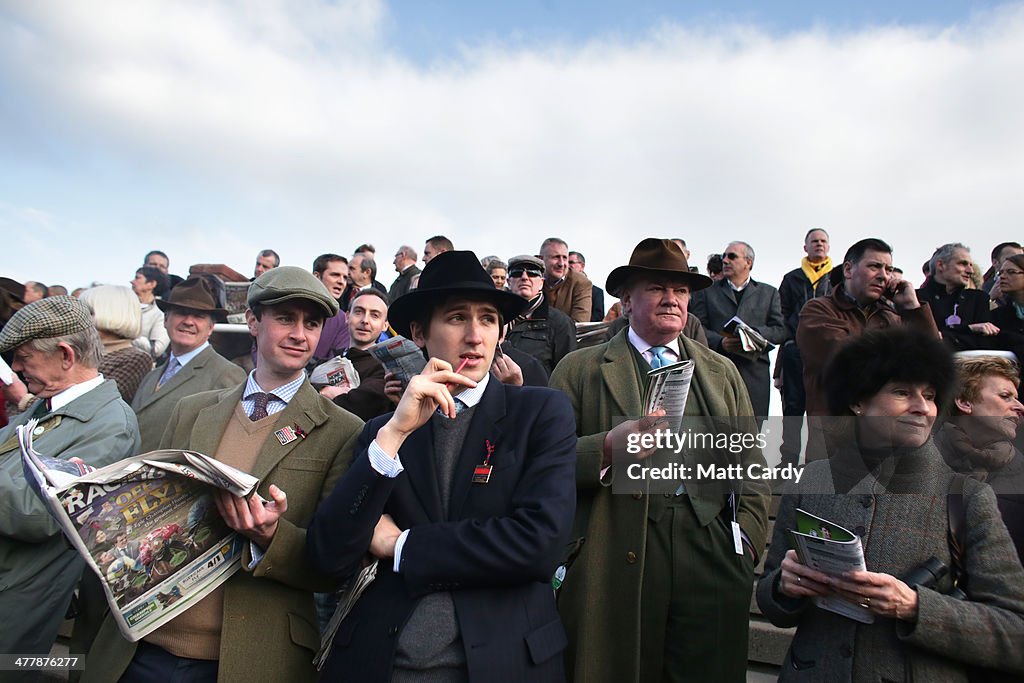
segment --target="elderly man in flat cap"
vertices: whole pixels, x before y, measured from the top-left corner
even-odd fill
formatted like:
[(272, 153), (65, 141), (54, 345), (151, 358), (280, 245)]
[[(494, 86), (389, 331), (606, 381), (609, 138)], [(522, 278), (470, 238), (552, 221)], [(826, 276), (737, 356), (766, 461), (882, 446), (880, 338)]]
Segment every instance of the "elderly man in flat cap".
[[(764, 457), (755, 444), (753, 413), (745, 384), (733, 363), (682, 334), (691, 292), (710, 286), (711, 279), (690, 271), (683, 251), (673, 241), (648, 238), (638, 243), (627, 265), (612, 270), (605, 289), (621, 300), (630, 325), (603, 345), (579, 350), (562, 359), (551, 377), (550, 386), (568, 394), (574, 406), (578, 438), (576, 536), (586, 541), (566, 574), (558, 603), (571, 639), (568, 660), (574, 681), (593, 683), (632, 681), (742, 682), (745, 678), (749, 605), (758, 550), (764, 549), (769, 488), (765, 482), (673, 480), (654, 482), (633, 479), (645, 462), (664, 466), (720, 464), (764, 472)], [(653, 369), (688, 359), (695, 363), (678, 437), (688, 430), (745, 439), (738, 450), (704, 447), (673, 451), (645, 447), (630, 451), (622, 445), (672, 424), (661, 410), (645, 413), (642, 399)], [(661, 491), (655, 483), (670, 484)]]
[(0, 653), (48, 654), (85, 563), (63, 539), (60, 528), (25, 481), (15, 428), (36, 417), (40, 422), (34, 431), (34, 448), (44, 456), (64, 459), (77, 458), (97, 468), (136, 454), (139, 443), (137, 421), (130, 408), (122, 401), (115, 381), (105, 379), (97, 371), (103, 347), (87, 306), (70, 296), (56, 296), (28, 304), (14, 315), (0, 333), (0, 352), (14, 351), (12, 368), (23, 375), (29, 390), (39, 399), (0, 432), (0, 614), (5, 620), (0, 632)]
[(245, 499), (223, 494), (216, 501), (226, 523), (250, 539), (240, 571), (185, 612), (133, 644), (121, 637), (112, 618), (107, 617), (89, 654), (83, 681), (234, 681), (238, 680), (305, 681), (316, 678), (312, 662), (320, 643), (312, 592), (334, 587), (310, 569), (304, 553), (306, 529), (321, 498), (329, 492), (351, 458), (352, 446), (362, 427), (362, 421), (318, 394), (303, 372), (317, 345), (324, 321), (338, 313), (338, 303), (319, 280), (303, 269), (283, 265), (261, 274), (249, 287), (246, 320), (257, 346), (257, 364), (244, 383), (232, 389), (205, 392), (182, 399), (171, 416), (159, 446), (201, 451), (261, 479), (258, 495)]
[(170, 342), (170, 355), (166, 362), (156, 367), (142, 381), (131, 404), (139, 420), (142, 442), (141, 452), (156, 450), (176, 404), (183, 398), (205, 391), (235, 387), (245, 379), (245, 371), (216, 352), (209, 342), (215, 322), (226, 320), (226, 310), (218, 307), (216, 296), (208, 282), (203, 277), (195, 276), (187, 279), (173, 289), (167, 300), (157, 300), (156, 304), (164, 313), (164, 323)]

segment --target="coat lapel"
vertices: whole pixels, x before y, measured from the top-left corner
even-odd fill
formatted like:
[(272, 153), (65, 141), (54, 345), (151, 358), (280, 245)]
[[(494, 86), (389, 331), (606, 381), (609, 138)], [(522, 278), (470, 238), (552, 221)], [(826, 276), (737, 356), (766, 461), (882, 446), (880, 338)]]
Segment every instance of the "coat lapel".
[(635, 362), (629, 347), (628, 328), (613, 338), (606, 349), (601, 367), (601, 373), (605, 394), (610, 396), (618, 411), (611, 416), (639, 416), (642, 411), (642, 392), (622, 391), (621, 387), (636, 386), (644, 387), (643, 378), (638, 376)]
[(196, 376), (197, 372), (201, 371), (208, 359), (209, 355), (213, 351), (212, 347), (208, 347), (177, 372), (164, 386), (157, 390), (157, 384), (167, 366), (167, 361), (157, 368), (152, 382), (147, 381), (145, 388), (145, 397), (139, 409), (145, 408), (157, 399), (166, 396)]
[(505, 390), (503, 385), (491, 376), (483, 396), (472, 417), (472, 421), (462, 445), (458, 462), (454, 471), (455, 480), (452, 484), (448, 518), (450, 522), (462, 518), (462, 509), (471, 486), (473, 474), (476, 466), (483, 464), (486, 456), (486, 442), (489, 441), (495, 448), (491, 463), (492, 468), (502, 455), (500, 451), (502, 430), (502, 423), (506, 414)]
[[(274, 431), (285, 426), (298, 427), (308, 435), (327, 421), (328, 416), (319, 403), (317, 392), (307, 380), (301, 386), (286, 408), (277, 414)], [(303, 441), (303, 438), (297, 438), (283, 445), (275, 434), (271, 433), (264, 442), (255, 462), (252, 474), (263, 481), (278, 463)]]
[(429, 419), (426, 424), (412, 433), (406, 440), (400, 449), (402, 464), (405, 470), (404, 476), (419, 501), (429, 520), (433, 522), (443, 521), (441, 501), (435, 465), (435, 457), (432, 428)]
[(201, 410), (198, 414), (190, 436), (189, 443), (194, 451), (213, 457), (228, 423), (232, 419), (232, 415), (244, 392), (244, 384), (222, 395), (219, 401)]

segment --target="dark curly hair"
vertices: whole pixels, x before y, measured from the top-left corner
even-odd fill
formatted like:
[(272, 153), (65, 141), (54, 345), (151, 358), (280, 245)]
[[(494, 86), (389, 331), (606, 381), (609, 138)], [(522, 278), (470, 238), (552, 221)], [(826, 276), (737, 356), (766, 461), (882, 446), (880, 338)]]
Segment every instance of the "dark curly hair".
[(957, 376), (951, 351), (937, 338), (912, 328), (902, 326), (891, 329), (869, 332), (844, 343), (828, 364), (824, 376), (828, 406), (832, 416), (853, 415), (849, 405), (868, 399), (878, 393), (885, 384), (891, 381), (921, 383), (931, 386), (936, 391), (936, 403), (940, 411), (945, 409), (953, 398)]

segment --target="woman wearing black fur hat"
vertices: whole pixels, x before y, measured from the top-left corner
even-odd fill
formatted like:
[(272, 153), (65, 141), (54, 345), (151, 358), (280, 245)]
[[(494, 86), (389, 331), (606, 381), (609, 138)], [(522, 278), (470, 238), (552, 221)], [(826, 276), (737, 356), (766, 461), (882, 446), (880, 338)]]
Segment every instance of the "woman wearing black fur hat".
[[(829, 460), (809, 463), (798, 486), (783, 498), (757, 596), (762, 612), (776, 625), (798, 627), (779, 678), (784, 681), (843, 681), (890, 680), (967, 681), (969, 666), (981, 666), (1024, 675), (1024, 571), (999, 515), (992, 491), (977, 481), (959, 477), (948, 468), (929, 437), (940, 407), (951, 398), (955, 374), (950, 354), (937, 339), (903, 327), (863, 335), (840, 348), (826, 372), (830, 411), (846, 428), (834, 430)], [(861, 538), (867, 570), (832, 577), (802, 564), (788, 544), (788, 530), (794, 529), (797, 508), (849, 529)], [(949, 543), (947, 501), (952, 485), (961, 483), (967, 525), (961, 565), (955, 565)], [(930, 583), (908, 575), (934, 557), (948, 568), (961, 566), (969, 580), (962, 586), (966, 596), (954, 597), (949, 573)], [(866, 623), (815, 606), (814, 598), (837, 596), (861, 606)]]

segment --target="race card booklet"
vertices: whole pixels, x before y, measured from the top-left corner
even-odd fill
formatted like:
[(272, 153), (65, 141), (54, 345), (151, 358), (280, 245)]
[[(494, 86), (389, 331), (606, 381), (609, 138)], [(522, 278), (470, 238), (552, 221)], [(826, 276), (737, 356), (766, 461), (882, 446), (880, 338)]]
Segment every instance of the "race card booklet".
[(652, 370), (648, 372), (649, 383), (643, 399), (644, 414), (648, 415), (659, 408), (664, 409), (673, 430), (678, 430), (682, 419), (687, 401), (695, 364), (693, 360), (682, 360)]
[[(862, 542), (858, 536), (840, 525), (796, 508), (796, 528), (789, 530), (791, 544), (803, 564), (825, 574), (839, 576), (849, 571), (866, 570)], [(863, 623), (874, 623), (874, 614), (864, 606), (836, 596), (815, 597), (815, 604), (819, 607)]]

